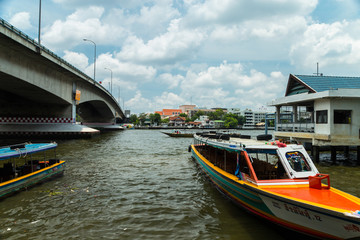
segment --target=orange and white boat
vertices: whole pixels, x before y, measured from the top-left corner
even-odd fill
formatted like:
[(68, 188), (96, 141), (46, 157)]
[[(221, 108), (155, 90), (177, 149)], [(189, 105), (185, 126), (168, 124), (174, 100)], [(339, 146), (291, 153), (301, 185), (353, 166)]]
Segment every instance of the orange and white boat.
[(192, 156), (217, 188), (234, 202), (254, 214), (286, 228), (300, 232), (307, 235), (324, 239), (360, 239), (360, 199), (330, 186), (330, 179), (328, 174), (320, 174), (302, 145), (291, 144), (287, 145), (279, 142), (272, 142), (258, 141), (213, 134), (196, 134), (191, 148)]

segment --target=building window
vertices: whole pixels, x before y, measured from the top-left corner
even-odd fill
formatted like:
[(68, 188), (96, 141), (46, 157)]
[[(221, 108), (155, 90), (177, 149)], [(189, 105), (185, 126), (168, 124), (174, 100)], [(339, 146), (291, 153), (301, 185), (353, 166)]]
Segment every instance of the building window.
[(350, 124), (351, 122), (351, 110), (334, 110), (334, 124)]
[(329, 111), (326, 110), (322, 110), (320, 111), (316, 111), (316, 123), (319, 124), (324, 124), (328, 123), (328, 116), (327, 112)]

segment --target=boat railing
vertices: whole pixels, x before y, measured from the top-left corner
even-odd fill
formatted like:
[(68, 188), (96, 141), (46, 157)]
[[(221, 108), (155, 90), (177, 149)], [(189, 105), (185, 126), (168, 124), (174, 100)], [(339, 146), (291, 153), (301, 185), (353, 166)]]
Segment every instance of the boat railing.
[(276, 127), (276, 131), (287, 132), (305, 132), (314, 133), (315, 131), (315, 123), (277, 123)]
[(13, 149), (18, 149), (25, 148), (26, 145), (30, 143), (24, 142), (26, 143), (15, 144), (11, 145), (1, 146), (0, 149), (8, 148)]
[[(234, 150), (242, 151), (244, 146), (241, 142), (237, 141), (231, 139), (231, 137), (235, 137), (228, 134), (224, 134), (204, 133), (196, 133), (194, 139), (194, 143), (197, 144), (207, 144), (216, 143), (217, 146), (227, 148)], [(237, 138), (242, 138), (238, 134)], [(246, 139), (248, 139), (248, 137), (246, 134)]]

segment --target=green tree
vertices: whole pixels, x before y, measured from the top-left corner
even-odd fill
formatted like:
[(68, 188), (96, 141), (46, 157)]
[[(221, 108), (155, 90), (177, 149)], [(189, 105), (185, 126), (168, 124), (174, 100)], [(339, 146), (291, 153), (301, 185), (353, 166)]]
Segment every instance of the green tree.
[(151, 113), (149, 116), (150, 122), (152, 125), (155, 123), (155, 114)]
[(136, 122), (140, 121), (139, 120), (136, 114), (131, 114), (129, 119), (130, 121), (130, 123), (132, 123), (136, 125)]
[(139, 118), (138, 117), (141, 126), (143, 126), (145, 122), (147, 116), (146, 113), (140, 113)]
[(246, 121), (246, 120), (245, 116), (241, 115), (238, 115), (237, 117), (238, 123), (239, 125), (243, 125)]
[(185, 113), (182, 113), (178, 116), (187, 118), (189, 116)]
[(161, 120), (161, 123), (164, 124), (168, 124), (170, 120), (169, 118), (165, 118)]
[(211, 112), (208, 114), (209, 118), (209, 120), (221, 120), (225, 117), (226, 113), (221, 109), (217, 109), (215, 112)]
[(198, 111), (192, 116), (190, 120), (193, 121), (194, 121), (198, 118), (203, 115), (204, 115), (206, 114), (202, 111), (200, 110)]
[(238, 125), (238, 120), (234, 117), (230, 116), (226, 116), (224, 120), (224, 127), (227, 128), (236, 128)]
[(159, 113), (155, 113), (154, 116), (154, 123), (157, 123), (155, 124), (160, 125), (161, 121), (161, 115)]

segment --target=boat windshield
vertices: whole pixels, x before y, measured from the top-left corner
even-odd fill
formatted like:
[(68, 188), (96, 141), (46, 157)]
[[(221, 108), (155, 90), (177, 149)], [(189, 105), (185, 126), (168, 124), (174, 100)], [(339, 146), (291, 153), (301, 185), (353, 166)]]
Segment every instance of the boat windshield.
[(311, 171), (311, 167), (302, 153), (297, 151), (291, 151), (293, 152), (288, 152), (285, 154), (286, 158), (290, 165), (293, 170), (297, 172), (306, 172)]
[(260, 149), (247, 149), (247, 152), (252, 164), (253, 168), (258, 179), (259, 180), (279, 179), (288, 178), (277, 154), (276, 150), (272, 149), (266, 149), (268, 150)]

